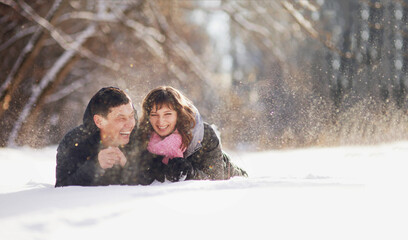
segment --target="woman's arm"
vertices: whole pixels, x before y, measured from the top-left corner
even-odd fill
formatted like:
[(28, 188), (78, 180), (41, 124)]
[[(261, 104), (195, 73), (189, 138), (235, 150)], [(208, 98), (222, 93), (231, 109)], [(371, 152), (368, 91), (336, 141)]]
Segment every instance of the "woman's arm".
[(202, 148), (186, 159), (190, 160), (192, 162), (194, 173), (189, 179), (202, 179), (221, 180), (225, 179), (224, 174), (226, 166), (223, 160), (223, 156), (221, 148), (220, 142), (215, 132), (211, 126), (205, 123), (204, 126), (204, 137), (202, 143)]

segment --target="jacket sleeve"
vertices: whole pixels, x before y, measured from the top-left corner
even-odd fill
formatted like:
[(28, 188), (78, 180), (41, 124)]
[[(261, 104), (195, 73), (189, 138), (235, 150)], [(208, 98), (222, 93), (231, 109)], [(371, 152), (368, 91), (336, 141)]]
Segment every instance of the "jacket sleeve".
[(199, 179), (223, 180), (226, 166), (223, 160), (223, 156), (221, 148), (220, 142), (212, 127), (207, 124), (204, 124), (204, 137), (202, 143), (202, 148), (189, 157), (187, 158), (192, 161), (194, 173), (189, 179)]
[(122, 180), (123, 184), (128, 185), (137, 185), (139, 184), (144, 185), (148, 185), (152, 183), (156, 178), (155, 171), (156, 171), (155, 167), (153, 163), (154, 158), (152, 154), (151, 154), (146, 151), (135, 151), (137, 154), (133, 153), (128, 156), (128, 162), (125, 166), (123, 173)]
[(77, 147), (72, 139), (73, 138), (65, 137), (61, 142), (57, 150), (56, 182), (55, 187), (74, 185), (89, 186), (96, 185), (98, 178), (104, 174), (104, 170), (101, 168), (96, 160), (97, 156), (97, 153), (93, 153), (85, 146), (83, 147), (77, 144)]

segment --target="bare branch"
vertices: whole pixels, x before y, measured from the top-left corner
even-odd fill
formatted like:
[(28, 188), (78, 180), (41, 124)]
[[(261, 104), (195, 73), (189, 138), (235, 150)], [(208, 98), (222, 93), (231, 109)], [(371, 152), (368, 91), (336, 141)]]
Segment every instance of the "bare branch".
[(287, 1), (284, 1), (280, 4), (282, 4), (283, 8), (287, 10), (295, 19), (298, 23), (300, 25), (315, 39), (318, 39), (319, 35), (319, 33), (314, 29), (312, 25), (309, 21), (305, 19), (301, 13), (295, 9), (293, 5)]
[(308, 9), (308, 10), (313, 12), (318, 10), (318, 7), (309, 1), (307, 0), (300, 0), (299, 3), (301, 5), (306, 9)]
[(81, 11), (79, 12), (70, 12), (65, 14), (61, 16), (57, 19), (56, 24), (59, 24), (65, 21), (75, 19), (80, 19), (93, 21), (112, 22), (118, 22), (118, 20), (115, 15), (111, 14), (102, 15), (93, 13), (94, 12)]
[(270, 37), (271, 34), (269, 30), (264, 27), (260, 25), (255, 24), (248, 21), (242, 14), (236, 13), (234, 15), (233, 13), (233, 18), (244, 28), (248, 30), (250, 29), (252, 31), (260, 34), (264, 37)]
[[(143, 41), (148, 47), (149, 52), (160, 59), (163, 62), (167, 60), (163, 51), (162, 47), (156, 40), (157, 38), (162, 41), (164, 41), (164, 36), (160, 34), (157, 30), (153, 31), (154, 30), (147, 30), (147, 27), (133, 20), (128, 18), (120, 9), (114, 8), (115, 13), (124, 25), (132, 29), (135, 36), (139, 39)], [(155, 38), (153, 36), (149, 34), (153, 32), (158, 33)]]
[(187, 80), (188, 79), (186, 74), (172, 61), (168, 61), (166, 65), (166, 66), (170, 71), (173, 75), (175, 75), (178, 80), (182, 83), (185, 83)]
[(27, 28), (21, 31), (17, 32), (17, 34), (16, 34), (7, 40), (7, 41), (0, 45), (0, 52), (7, 48), (13, 44), (20, 39), (28, 35), (32, 34), (37, 31), (38, 27), (37, 26), (34, 26)]
[(175, 54), (182, 58), (190, 68), (207, 86), (211, 86), (211, 82), (212, 74), (207, 70), (205, 66), (201, 61), (195, 54), (188, 44), (185, 43), (170, 27), (165, 18), (157, 9), (154, 2), (149, 2), (151, 8), (155, 14), (154, 14), (161, 28), (166, 34), (171, 42), (168, 43), (173, 47)]
[(133, 20), (128, 18), (120, 9), (114, 8), (113, 9), (119, 20), (126, 26), (132, 29), (135, 36), (142, 41), (148, 46), (147, 50), (169, 69), (170, 72), (181, 82), (185, 82), (187, 78), (186, 74), (180, 69), (177, 66), (172, 60), (168, 58), (163, 50), (161, 43), (165, 41), (166, 37), (163, 35), (156, 29), (149, 27), (147, 27)]
[(80, 78), (79, 80), (75, 81), (69, 85), (68, 86), (64, 86), (64, 88), (57, 92), (47, 97), (44, 103), (47, 104), (49, 104), (60, 100), (68, 96), (72, 93), (81, 88), (89, 82), (92, 80), (89, 78)]
[(275, 46), (271, 40), (272, 34), (269, 30), (263, 26), (256, 24), (251, 22), (243, 16), (240, 12), (242, 7), (236, 3), (232, 4), (224, 5), (222, 9), (229, 15), (231, 19), (235, 22), (244, 30), (248, 32), (254, 33), (254, 37), (257, 38), (259, 43), (260, 43), (268, 49), (270, 49), (278, 61), (284, 64), (286, 57), (281, 50)]
[(11, 0), (0, 0), (0, 3), (2, 3), (9, 6), (14, 8), (15, 10), (17, 7), (17, 3), (16, 5), (15, 1)]
[(156, 29), (151, 27), (147, 27), (140, 23), (136, 21), (125, 16), (123, 12), (117, 8), (114, 8), (116, 16), (120, 19), (121, 19), (124, 24), (134, 30), (138, 36), (142, 37), (153, 38), (155, 42), (156, 41), (162, 43), (165, 41), (166, 37), (162, 34)]
[(334, 51), (343, 56), (344, 54), (338, 49), (335, 46), (329, 39), (321, 39), (318, 31), (314, 29), (311, 23), (303, 17), (303, 15), (296, 10), (292, 4), (286, 1), (285, 1), (281, 3), (281, 4), (285, 10), (289, 11), (288, 12), (296, 21), (312, 38), (317, 40), (324, 44), (326, 47), (333, 51)]
[(62, 54), (52, 67), (40, 81), (38, 85), (32, 88), (32, 93), (15, 123), (9, 137), (7, 145), (10, 146), (16, 146), (15, 142), (17, 138), (19, 132), (24, 122), (30, 114), (32, 109), (45, 88), (54, 80), (63, 67), (76, 53), (75, 49), (76, 49), (86, 41), (90, 37), (95, 33), (96, 29), (95, 25), (91, 24), (83, 31), (74, 43), (75, 48), (67, 50)]
[[(42, 28), (38, 26), (33, 35), (29, 40), (27, 44), (21, 52), (13, 66), (5, 81), (3, 83), (0, 88), (0, 99), (3, 97), (5, 92), (9, 87), (11, 83), (15, 77), (28, 53), (30, 53), (34, 48), (35, 44), (38, 40), (42, 32)], [(46, 18), (51, 18), (59, 7), (62, 0), (57, 0), (59, 1), (55, 1), (49, 12), (47, 14)], [(13, 2), (12, 7), (17, 10), (18, 6), (13, 1), (12, 4)]]
[(29, 16), (31, 18), (40, 25), (44, 28), (48, 30), (53, 39), (57, 41), (60, 46), (67, 50), (74, 50), (82, 56), (87, 58), (96, 63), (115, 71), (119, 70), (120, 65), (108, 59), (103, 58), (94, 54), (87, 49), (77, 45), (70, 36), (64, 34), (59, 32), (51, 23), (34, 12), (32, 8), (22, 0), (19, 0), (19, 4), (21, 5), (23, 9)]
[[(66, 37), (62, 36), (60, 32), (54, 28), (54, 26), (47, 20), (38, 15), (29, 5), (22, 0), (18, 0), (18, 2), (21, 7), (28, 17), (32, 19), (41, 26), (49, 31), (51, 35), (62, 47), (66, 49), (70, 47), (65, 39), (70, 37)], [(72, 41), (72, 38), (68, 40)]]
[(59, 17), (56, 22), (56, 25), (68, 20), (79, 19), (92, 21), (99, 22), (105, 22), (118, 23), (119, 21), (115, 13), (110, 12), (111, 8), (116, 8), (123, 12), (127, 10), (128, 8), (137, 4), (141, 4), (141, 1), (130, 1), (124, 2), (123, 0), (119, 6), (117, 1), (97, 1), (97, 13), (86, 11), (78, 11), (66, 13)]
[(257, 15), (261, 15), (263, 20), (265, 21), (267, 25), (266, 27), (268, 30), (272, 28), (273, 29), (280, 33), (283, 33), (287, 31), (287, 27), (284, 26), (284, 21), (280, 21), (282, 20), (280, 18), (278, 22), (276, 19), (275, 14), (271, 13), (267, 10), (272, 9), (280, 8), (281, 7), (275, 3), (277, 2), (269, 2), (269, 6), (260, 6), (258, 1), (251, 1), (252, 6), (254, 7)]

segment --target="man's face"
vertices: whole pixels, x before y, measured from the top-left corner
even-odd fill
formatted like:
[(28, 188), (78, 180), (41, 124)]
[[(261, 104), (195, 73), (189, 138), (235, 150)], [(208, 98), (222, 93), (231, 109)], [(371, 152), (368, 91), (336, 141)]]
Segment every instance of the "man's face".
[(131, 103), (121, 105), (110, 109), (110, 111), (106, 118), (100, 115), (95, 115), (94, 118), (95, 123), (100, 130), (102, 143), (106, 146), (110, 146), (115, 147), (127, 144), (130, 138), (130, 134), (135, 126), (136, 122), (134, 116), (134, 110)]

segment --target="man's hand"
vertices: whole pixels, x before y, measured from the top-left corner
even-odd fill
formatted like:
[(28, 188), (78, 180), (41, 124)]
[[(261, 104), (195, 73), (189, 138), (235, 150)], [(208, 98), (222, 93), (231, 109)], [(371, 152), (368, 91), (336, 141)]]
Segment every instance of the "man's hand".
[(108, 148), (101, 150), (98, 155), (98, 160), (101, 167), (101, 168), (105, 169), (112, 168), (115, 164), (119, 164), (120, 166), (124, 167), (127, 161), (126, 157), (124, 155), (121, 150), (117, 147), (108, 147)]

